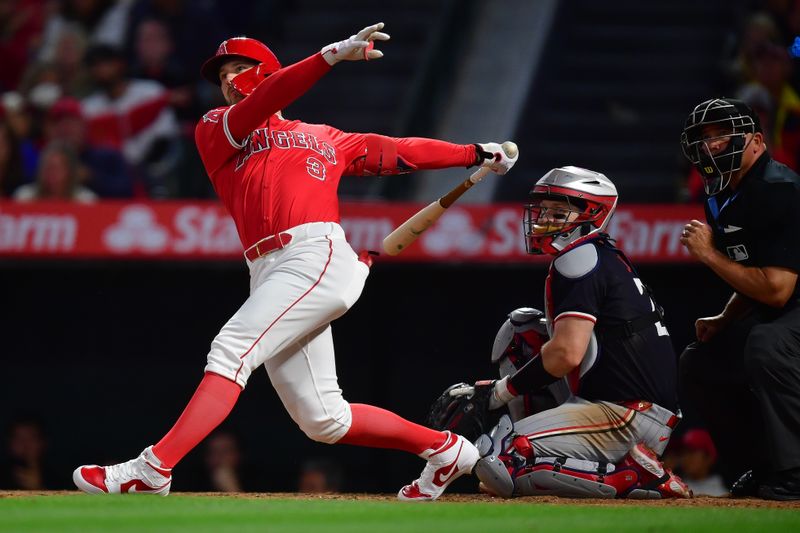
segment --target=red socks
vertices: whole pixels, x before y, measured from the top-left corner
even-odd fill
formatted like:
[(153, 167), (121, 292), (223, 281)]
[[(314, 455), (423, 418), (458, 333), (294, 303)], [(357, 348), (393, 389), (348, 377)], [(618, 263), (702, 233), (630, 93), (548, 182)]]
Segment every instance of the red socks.
[(352, 415), (352, 424), (347, 433), (338, 443), (378, 448), (388, 448), (401, 450), (419, 455), (427, 449), (437, 449), (445, 443), (447, 434), (408, 421), (389, 411), (374, 406), (363, 404), (350, 404)]
[[(235, 382), (212, 373), (206, 373), (193, 396), (174, 426), (152, 449), (164, 468), (172, 468), (226, 418), (237, 401), (241, 388)], [(446, 434), (408, 421), (389, 411), (366, 404), (351, 404), (352, 418), (351, 427), (339, 443), (371, 447), (396, 449), (420, 455), (423, 451), (440, 447), (446, 442)]]
[(153, 448), (153, 452), (165, 468), (172, 468), (192, 449), (201, 441), (227, 417), (235, 404), (241, 391), (240, 386), (233, 381), (213, 373), (206, 373), (204, 377), (190, 401), (173, 427)]

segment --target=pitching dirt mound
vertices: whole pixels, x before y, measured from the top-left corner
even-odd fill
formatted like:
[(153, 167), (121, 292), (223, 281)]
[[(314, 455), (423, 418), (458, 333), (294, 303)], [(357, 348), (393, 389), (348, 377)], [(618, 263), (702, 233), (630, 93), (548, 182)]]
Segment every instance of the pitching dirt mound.
[[(488, 502), (502, 505), (549, 504), (570, 505), (656, 506), (705, 507), (783, 508), (800, 510), (800, 501), (788, 502), (780, 502), (749, 498), (707, 497), (699, 497), (687, 500), (613, 500), (591, 499), (571, 499), (548, 496), (516, 498), (509, 501), (480, 494), (446, 494), (438, 501), (447, 502)], [(189, 496), (255, 499), (283, 499), (377, 501), (397, 502), (395, 494), (374, 494), (352, 493), (329, 494), (265, 493), (210, 493), (171, 493), (175, 495)], [(0, 498), (7, 498), (41, 496), (74, 495), (78, 491), (0, 491)]]

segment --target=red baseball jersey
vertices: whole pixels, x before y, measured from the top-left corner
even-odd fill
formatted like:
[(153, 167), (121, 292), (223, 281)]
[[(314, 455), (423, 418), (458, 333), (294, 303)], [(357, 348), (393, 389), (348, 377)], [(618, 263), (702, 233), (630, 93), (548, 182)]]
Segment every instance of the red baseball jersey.
[(282, 119), (276, 112), (302, 94), (330, 68), (319, 53), (309, 58), (270, 75), (246, 98), (235, 105), (214, 109), (203, 116), (195, 131), (197, 146), (205, 167), (217, 193), (234, 220), (243, 246), (247, 248), (262, 238), (304, 223), (340, 221), (337, 190), (341, 177), (347, 172), (355, 174), (364, 173), (363, 165), (357, 162), (369, 159), (368, 150), (379, 150), (398, 159), (389, 166), (396, 173), (420, 169), (473, 165), (477, 155), (473, 145), (458, 145), (430, 139), (414, 138), (392, 138), (360, 133), (346, 133), (329, 126)]

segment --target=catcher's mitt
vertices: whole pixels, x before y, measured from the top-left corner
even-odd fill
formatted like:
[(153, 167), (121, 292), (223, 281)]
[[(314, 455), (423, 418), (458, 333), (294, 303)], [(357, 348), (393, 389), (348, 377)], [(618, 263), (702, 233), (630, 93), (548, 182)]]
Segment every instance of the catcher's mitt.
[(493, 389), (494, 381), (481, 381), (473, 385), (458, 383), (447, 388), (440, 397), (435, 400), (430, 409), (427, 420), (427, 425), (432, 428), (440, 430), (448, 430), (463, 436), (471, 441), (476, 440), (481, 434), (490, 432), (505, 410), (500, 409), (489, 411), (489, 402)]

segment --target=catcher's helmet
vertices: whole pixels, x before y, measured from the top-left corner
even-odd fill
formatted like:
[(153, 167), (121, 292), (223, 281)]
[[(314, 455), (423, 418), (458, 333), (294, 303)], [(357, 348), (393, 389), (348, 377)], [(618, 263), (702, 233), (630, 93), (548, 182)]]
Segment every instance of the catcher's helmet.
[(241, 58), (252, 60), (262, 65), (261, 73), (275, 72), (281, 68), (281, 64), (273, 53), (266, 45), (255, 39), (244, 37), (235, 37), (223, 41), (219, 46), (214, 56), (207, 60), (201, 68), (201, 73), (204, 78), (216, 85), (220, 85), (219, 72), (220, 67), (226, 62), (234, 59)]
[[(717, 98), (707, 100), (696, 106), (688, 116), (681, 137), (681, 145), (684, 155), (699, 171), (703, 180), (705, 190), (708, 195), (714, 195), (725, 189), (730, 181), (732, 174), (741, 168), (742, 157), (747, 143), (746, 135), (762, 132), (758, 115), (743, 101), (724, 98)], [(724, 141), (728, 144), (715, 155), (709, 143)]]
[[(616, 187), (604, 174), (573, 166), (554, 168), (543, 176), (535, 185), (530, 193), (530, 203), (526, 204), (523, 224), (527, 251), (531, 254), (556, 254), (595, 233), (604, 231), (616, 207), (618, 198)], [(567, 208), (554, 206), (550, 202), (566, 202)]]

